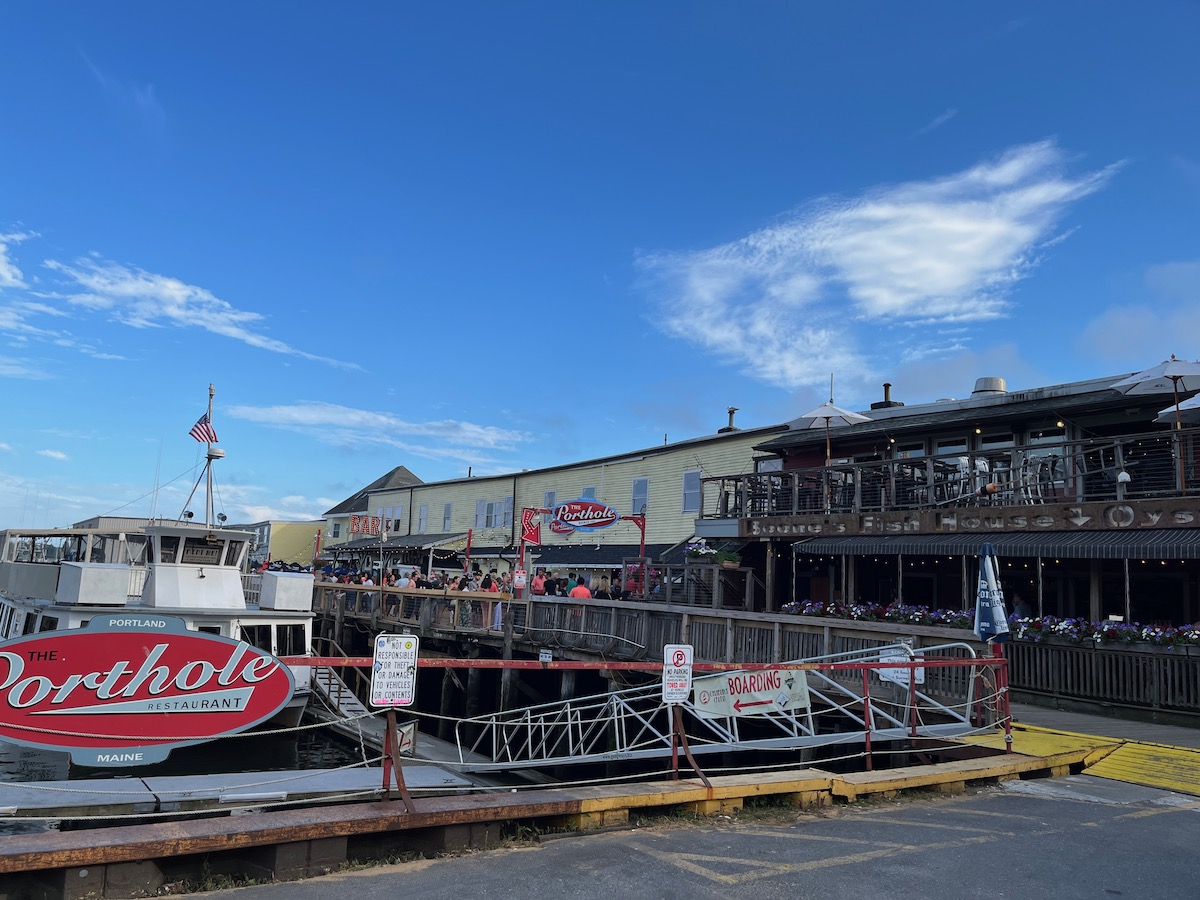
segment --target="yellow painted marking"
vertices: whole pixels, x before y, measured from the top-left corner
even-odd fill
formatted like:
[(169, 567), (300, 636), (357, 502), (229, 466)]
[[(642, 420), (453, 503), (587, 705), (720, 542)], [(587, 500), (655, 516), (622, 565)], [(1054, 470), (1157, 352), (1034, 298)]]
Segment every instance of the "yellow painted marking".
[(1128, 742), (1087, 769), (1086, 773), (1116, 780), (1200, 796), (1200, 751), (1188, 748), (1175, 748), (1137, 742)]
[[(1032, 756), (1051, 756), (1059, 754), (1109, 746), (1116, 746), (1122, 743), (1120, 739), (1075, 734), (1021, 726), (1014, 726), (1012, 748), (1015, 753)], [(1004, 750), (1005, 745), (1003, 732), (992, 734), (969, 736), (961, 738), (962, 742)]]

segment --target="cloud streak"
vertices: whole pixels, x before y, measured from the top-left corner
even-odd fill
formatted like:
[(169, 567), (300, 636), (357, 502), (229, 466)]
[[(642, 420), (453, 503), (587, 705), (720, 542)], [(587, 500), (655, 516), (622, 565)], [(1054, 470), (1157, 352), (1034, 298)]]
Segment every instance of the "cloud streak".
[[(1118, 167), (1112, 166), (1075, 177), (1065, 174), (1066, 156), (1051, 140), (1012, 148), (997, 157), (945, 177), (879, 187), (852, 198), (823, 198), (780, 222), (728, 244), (697, 252), (644, 254), (637, 260), (646, 276), (646, 288), (658, 302), (659, 326), (669, 334), (702, 347), (756, 379), (790, 389), (822, 383), (830, 371), (861, 370), (859, 331), (867, 327), (890, 329), (977, 323), (1007, 315), (1009, 291), (1035, 267), (1046, 247), (1057, 239), (1055, 228), (1072, 205), (1105, 186)], [(913, 354), (924, 356), (946, 343), (943, 335)], [(949, 344), (961, 348), (963, 338)]]
[(476, 465), (495, 463), (494, 453), (509, 450), (532, 439), (530, 435), (519, 431), (455, 420), (442, 420), (416, 423), (407, 421), (387, 412), (359, 409), (321, 402), (303, 402), (298, 404), (261, 407), (240, 405), (230, 407), (226, 412), (230, 417), (304, 434), (326, 443), (349, 448), (368, 446), (387, 446), (429, 459), (455, 460)]
[(262, 314), (238, 309), (203, 288), (188, 284), (178, 279), (107, 261), (85, 258), (70, 264), (48, 259), (44, 265), (73, 284), (64, 297), (68, 303), (85, 310), (106, 312), (116, 321), (133, 328), (173, 327), (178, 328), (198, 327), (256, 348), (345, 368), (359, 368), (352, 364), (306, 352), (262, 333), (259, 328), (265, 322)]
[(913, 137), (918, 137), (929, 133), (939, 128), (943, 125), (947, 123), (957, 115), (958, 110), (953, 108), (946, 110), (937, 116), (923, 127), (914, 133)]

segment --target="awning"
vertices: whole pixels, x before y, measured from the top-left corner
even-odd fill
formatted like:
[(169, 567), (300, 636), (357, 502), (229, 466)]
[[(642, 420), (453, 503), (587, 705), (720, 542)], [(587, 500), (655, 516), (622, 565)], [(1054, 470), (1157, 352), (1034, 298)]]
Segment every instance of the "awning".
[[(382, 543), (382, 548), (385, 552), (403, 550), (427, 550), (436, 548), (459, 549), (465, 548), (466, 532), (461, 533), (425, 534), (394, 536), (388, 538)], [(381, 547), (380, 537), (364, 537), (325, 548), (325, 552), (329, 554), (347, 553), (378, 552)]]
[(1000, 556), (1045, 557), (1080, 559), (1200, 559), (1200, 528), (1140, 530), (1128, 529), (1106, 531), (967, 533), (920, 535), (915, 534), (886, 536), (874, 535), (817, 537), (794, 545), (796, 555), (921, 555), (976, 556), (982, 543), (991, 542)]
[[(640, 551), (640, 544), (578, 544), (562, 545), (557, 544), (527, 548), (527, 564), (536, 567), (557, 570), (608, 568), (619, 568), (626, 559), (638, 558)], [(645, 549), (646, 557), (654, 561), (674, 545), (668, 544), (646, 544)]]

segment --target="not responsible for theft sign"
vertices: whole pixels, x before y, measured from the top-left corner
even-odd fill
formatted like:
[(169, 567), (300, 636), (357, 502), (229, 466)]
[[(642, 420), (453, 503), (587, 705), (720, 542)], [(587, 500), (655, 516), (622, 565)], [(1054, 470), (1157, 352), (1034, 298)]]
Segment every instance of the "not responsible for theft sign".
[(414, 704), (419, 642), (418, 636), (405, 634), (380, 634), (375, 641), (371, 680), (370, 702), (373, 707), (405, 707)]

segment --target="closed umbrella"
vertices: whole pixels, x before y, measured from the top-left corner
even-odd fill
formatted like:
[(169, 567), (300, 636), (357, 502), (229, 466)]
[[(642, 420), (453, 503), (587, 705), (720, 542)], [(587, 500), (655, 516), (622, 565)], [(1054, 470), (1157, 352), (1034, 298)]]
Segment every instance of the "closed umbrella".
[(1002, 591), (998, 579), (998, 562), (993, 544), (983, 543), (979, 555), (979, 578), (973, 631), (980, 640), (1003, 642), (1009, 638), (1009, 630)]

